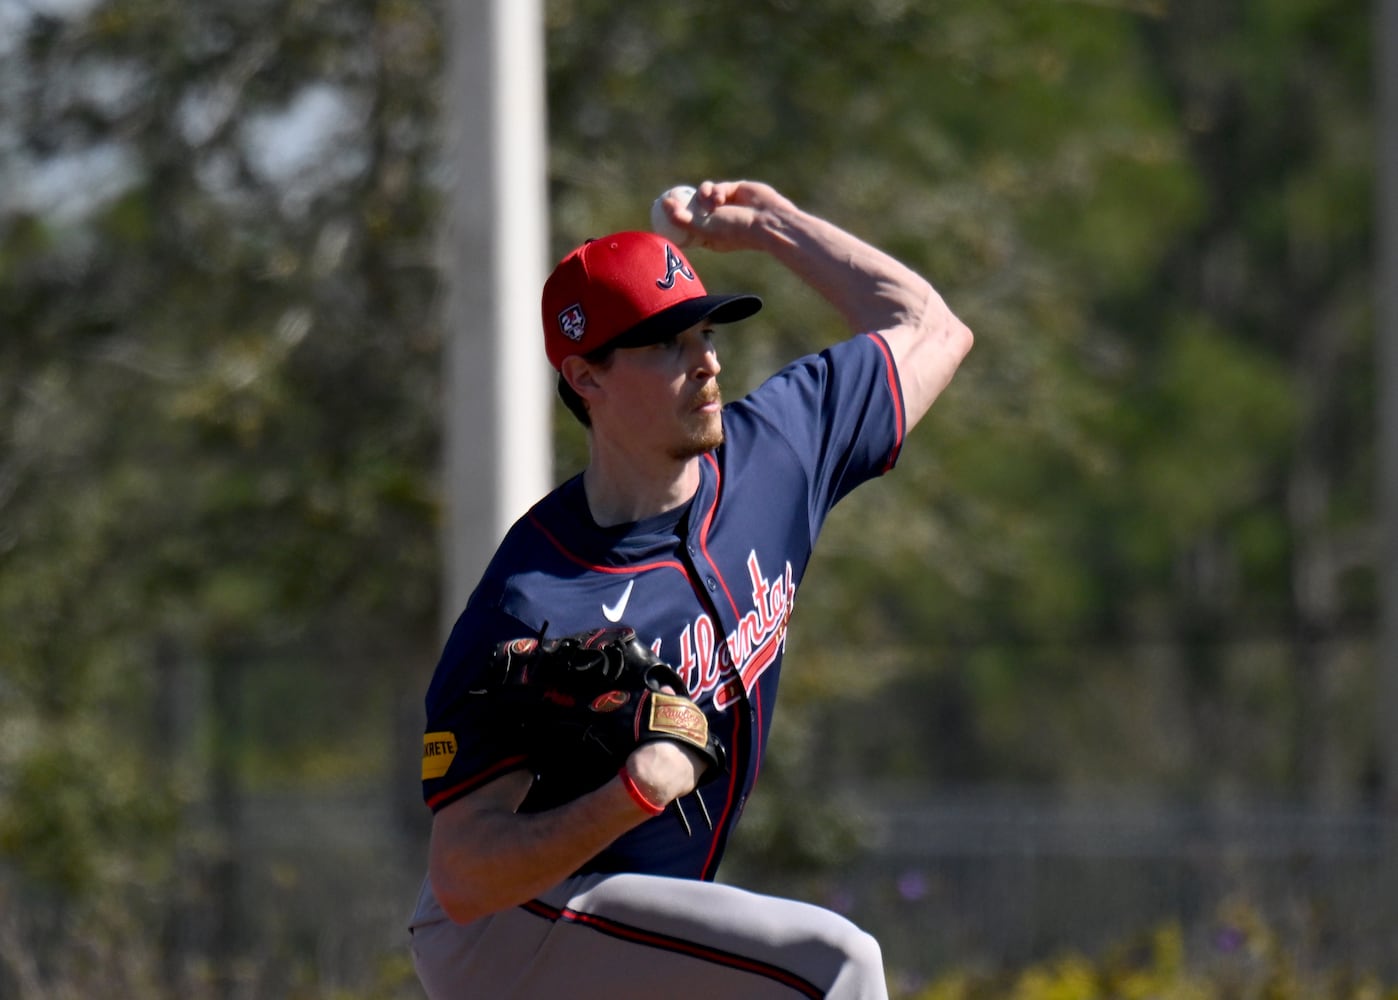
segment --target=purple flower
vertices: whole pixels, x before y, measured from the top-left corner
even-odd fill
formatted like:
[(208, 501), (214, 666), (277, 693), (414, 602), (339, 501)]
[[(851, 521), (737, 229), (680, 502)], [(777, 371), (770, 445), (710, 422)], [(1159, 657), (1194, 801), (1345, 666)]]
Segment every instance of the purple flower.
[(901, 874), (897, 880), (897, 890), (902, 899), (911, 902), (919, 900), (925, 897), (928, 891), (927, 879), (921, 871), (910, 870)]
[(1246, 935), (1241, 929), (1231, 926), (1226, 926), (1219, 929), (1214, 936), (1214, 943), (1217, 950), (1224, 953), (1229, 954), (1236, 952), (1242, 948), (1246, 940)]

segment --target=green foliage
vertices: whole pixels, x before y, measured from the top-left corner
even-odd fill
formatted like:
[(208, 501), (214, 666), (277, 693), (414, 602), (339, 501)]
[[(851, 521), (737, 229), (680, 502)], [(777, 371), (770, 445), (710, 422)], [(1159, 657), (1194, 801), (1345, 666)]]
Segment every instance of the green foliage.
[(5, 787), (6, 810), (0, 818), (0, 854), (13, 859), (27, 876), (77, 894), (108, 884), (134, 885), (168, 876), (170, 858), (161, 848), (176, 827), (176, 804), (168, 793), (148, 785), (145, 755), (111, 743), (112, 733), (94, 724), (96, 720), (85, 719), (47, 730), (10, 720)]
[[(0, 312), (0, 826), (1, 994), (174, 996), (182, 963), (200, 954), (223, 977), (241, 960), (237, 901), (195, 906), (228, 865), (236, 795), (269, 783), (375, 783), (393, 757), (391, 719), (375, 718), (411, 683), (436, 620), (436, 275), (432, 254), (439, 195), (429, 176), (437, 144), (438, 11), (402, 3), (221, 5), (114, 0), (73, 15), (23, 15), (0, 59)], [(321, 103), (323, 132), (301, 118), (280, 140), (307, 150), (287, 168), (257, 138), (308, 101)], [(60, 189), (48, 177), (61, 166), (75, 173)], [(188, 994), (219, 995), (203, 978)]]
[[(556, 0), (547, 3), (552, 256), (599, 231), (642, 226), (653, 192), (702, 177), (759, 176), (926, 272), (978, 335), (974, 352), (885, 481), (856, 492), (832, 517), (797, 604), (780, 723), (737, 852), (793, 871), (841, 863), (860, 839), (809, 765), (818, 745), (847, 780), (872, 772), (913, 785), (993, 780), (1055, 785), (1133, 782), (1200, 797), (1240, 787), (1357, 800), (1377, 767), (1371, 634), (1379, 597), (1369, 538), (1375, 489), (1372, 270), (1375, 135), (1370, 8), (1354, 0), (1134, 3), (717, 0), (700, 6)], [(342, 2), (112, 0), (0, 22), (0, 604), (0, 871), (77, 913), (52, 939), (110, 925), (128, 947), (176, 913), (173, 865), (208, 873), (224, 847), (209, 817), (244, 790), (395, 781), (394, 712), (419, 699), (437, 634), (438, 270), (445, 7), (384, 0)], [(729, 397), (843, 332), (831, 310), (769, 261), (698, 255), (708, 287), (760, 290), (769, 307), (721, 343)], [(1215, 988), (1151, 957), (1116, 973), (1067, 961), (1021, 980), (965, 981), (965, 996), (1155, 990), (1169, 996)], [(585, 460), (584, 435), (559, 411), (559, 477)], [(147, 950), (123, 980), (147, 996), (161, 958)]]
[(1076, 953), (1063, 954), (1019, 967), (990, 971), (967, 969), (950, 971), (929, 985), (902, 993), (902, 1000), (1183, 1000), (1234, 1000), (1238, 998), (1266, 998), (1270, 1000), (1391, 1000), (1398, 995), (1398, 985), (1386, 983), (1379, 975), (1339, 965), (1314, 964), (1298, 957), (1295, 945), (1246, 904), (1230, 903), (1224, 907), (1217, 922), (1200, 933), (1188, 933), (1177, 923), (1166, 924), (1095, 959)]

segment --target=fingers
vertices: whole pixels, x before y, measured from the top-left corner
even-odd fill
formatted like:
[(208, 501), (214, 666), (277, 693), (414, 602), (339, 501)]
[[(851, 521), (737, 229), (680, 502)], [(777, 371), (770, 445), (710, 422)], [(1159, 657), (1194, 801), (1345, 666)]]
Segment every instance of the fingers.
[(698, 185), (693, 196), (686, 205), (672, 204), (668, 206), (676, 223), (689, 231), (693, 242), (708, 249), (722, 252), (746, 249), (762, 249), (766, 246), (765, 230), (775, 227), (775, 219), (795, 211), (795, 206), (768, 184), (749, 180), (721, 181), (705, 180)]
[(678, 199), (670, 203), (671, 215), (675, 222), (689, 230), (694, 241), (708, 249), (719, 250), (736, 249), (740, 244), (737, 237), (753, 223), (754, 210), (745, 191), (752, 185), (744, 181), (717, 182), (704, 179), (687, 205), (679, 205)]
[(755, 181), (742, 179), (731, 181), (704, 180), (699, 185), (691, 206), (711, 214), (724, 207), (737, 207), (760, 209), (769, 207), (781, 198), (770, 185)]
[(690, 207), (695, 216), (710, 216), (718, 209), (728, 205), (738, 203), (738, 190), (744, 182), (717, 182), (710, 180), (703, 180), (699, 186)]

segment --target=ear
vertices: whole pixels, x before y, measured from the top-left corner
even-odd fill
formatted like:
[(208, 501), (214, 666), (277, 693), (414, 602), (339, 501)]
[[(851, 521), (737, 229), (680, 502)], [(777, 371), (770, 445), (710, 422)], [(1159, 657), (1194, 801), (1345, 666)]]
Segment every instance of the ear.
[(594, 366), (581, 356), (574, 355), (564, 359), (559, 372), (575, 393), (585, 401), (591, 402), (601, 390), (596, 378)]

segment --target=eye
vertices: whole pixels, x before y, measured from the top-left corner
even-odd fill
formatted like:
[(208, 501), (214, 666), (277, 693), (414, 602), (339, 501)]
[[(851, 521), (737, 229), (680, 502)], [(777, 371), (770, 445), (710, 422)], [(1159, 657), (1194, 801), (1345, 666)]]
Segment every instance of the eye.
[(712, 345), (714, 330), (712, 326), (706, 326), (697, 330), (683, 331), (658, 341), (653, 342), (648, 346), (650, 350), (674, 352), (681, 351), (688, 346), (692, 346), (691, 338), (698, 336), (706, 349)]

